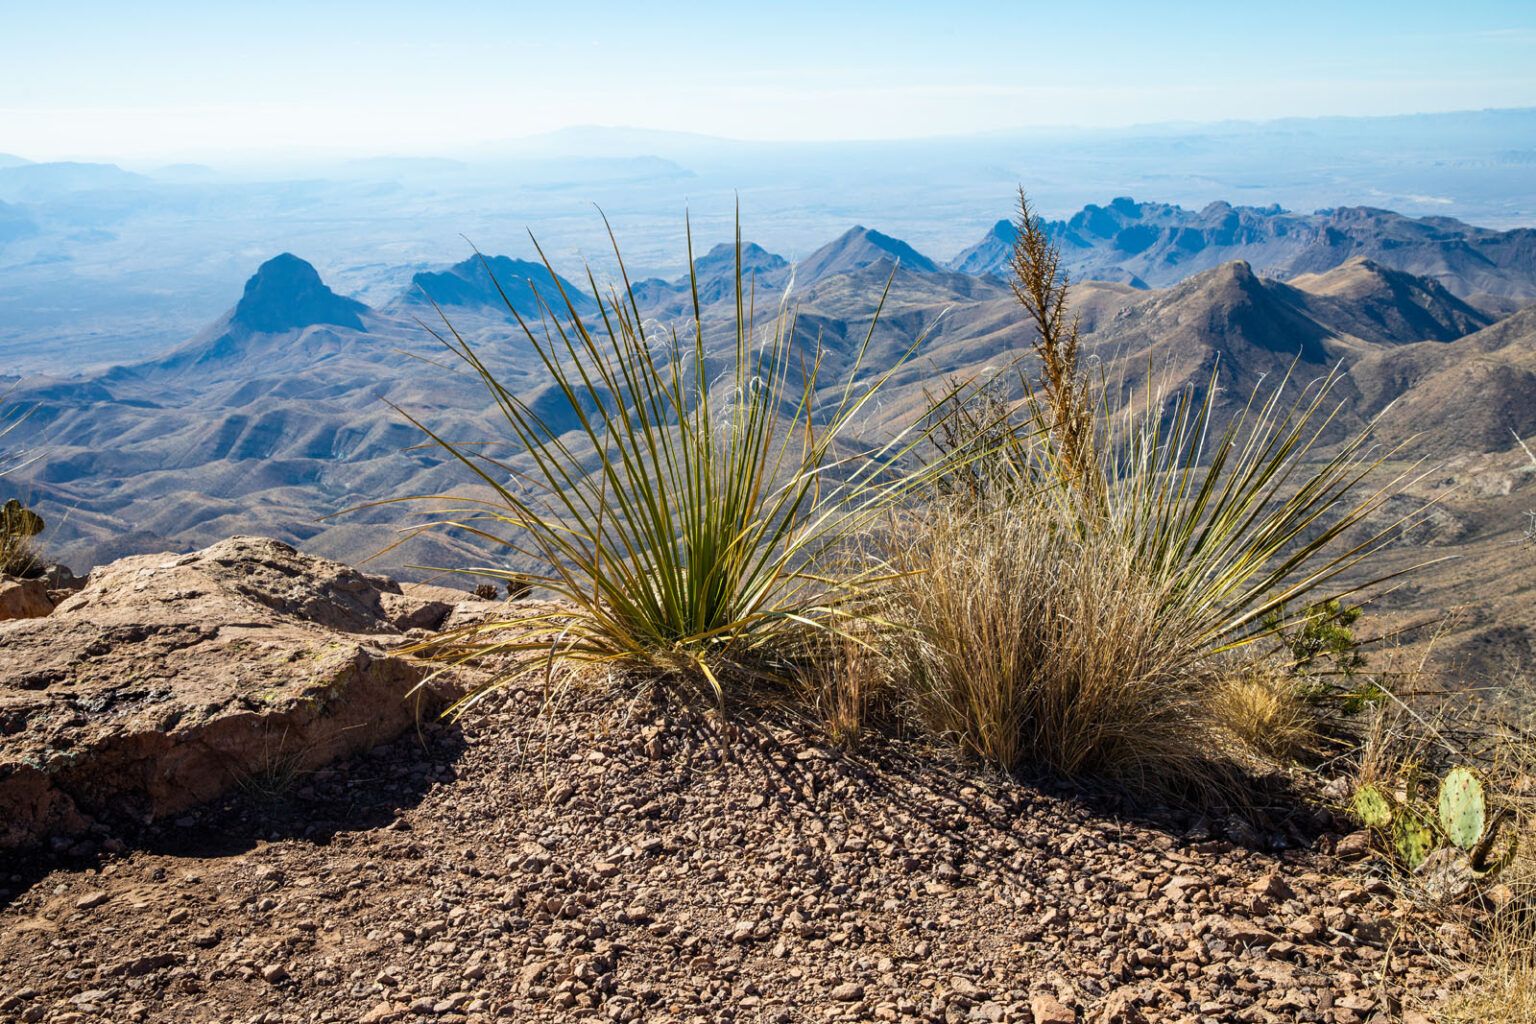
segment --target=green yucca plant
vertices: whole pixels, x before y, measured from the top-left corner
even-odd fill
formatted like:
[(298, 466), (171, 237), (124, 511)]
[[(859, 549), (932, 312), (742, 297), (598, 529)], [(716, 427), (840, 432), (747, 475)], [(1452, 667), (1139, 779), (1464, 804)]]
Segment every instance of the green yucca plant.
[(479, 376), (502, 416), (508, 442), (523, 453), (510, 462), (491, 457), (484, 448), (450, 442), (415, 420), (436, 445), (469, 470), (493, 496), (463, 504), (431, 525), (457, 527), (543, 568), (514, 575), (559, 599), (555, 607), (455, 631), (433, 641), (429, 648), (450, 661), (502, 656), (510, 661), (504, 680), (538, 659), (655, 670), (703, 680), (718, 698), (741, 678), (784, 675), (782, 661), (816, 631), (838, 633), (889, 572), (878, 563), (849, 561), (849, 543), (881, 513), (914, 491), (936, 468), (907, 468), (929, 429), (918, 425), (880, 442), (856, 438), (855, 429), (877, 392), (906, 359), (865, 376), (865, 362), (884, 297), (841, 382), (824, 388), (820, 377), (827, 353), (818, 342), (797, 341), (794, 313), (782, 301), (766, 323), (757, 323), (754, 291), (742, 275), (738, 224), (733, 336), (723, 352), (710, 346), (692, 269), (693, 317), (684, 333), (644, 322), (614, 241), (622, 285), (604, 292), (587, 271), (598, 313), (584, 317), (572, 295), (539, 296), (544, 314), (538, 330), (505, 302), (579, 425), (565, 437), (501, 382), (449, 322), (439, 339)]
[(1368, 426), (1325, 451), (1338, 410), (1328, 402), (1337, 378), (1330, 376), (1294, 394), (1289, 376), (1220, 423), (1215, 400), (1220, 383), (1214, 373), (1202, 398), (1184, 388), (1171, 400), (1150, 385), (1124, 406), (1107, 380), (1092, 381), (1078, 368), (1078, 334), (1059, 253), (1021, 192), (1013, 289), (1037, 335), (1038, 379), (1021, 376), (1023, 396), (1011, 402), (995, 381), (969, 384), (930, 404), (939, 448), (982, 453), (942, 479), (942, 504), (891, 540), (890, 559), (903, 572), (892, 614), (917, 641), (911, 657), (913, 702), (937, 730), (955, 736), (963, 747), (1007, 769), (1030, 764), (1068, 775), (1103, 774), (1138, 788), (1184, 787), (1214, 793), (1231, 774), (1212, 754), (1233, 738), (1259, 752), (1305, 748), (1308, 716), (1284, 694), (1232, 683), (1235, 666), (1228, 653), (1294, 625), (1284, 609), (1340, 599), (1376, 582), (1361, 565), (1410, 516), (1373, 533), (1365, 523), (1404, 482), (1406, 473), (1369, 488), (1362, 485), (1395, 453), (1373, 447)]
[[(1339, 408), (1329, 400), (1340, 377), (1333, 373), (1294, 392), (1289, 374), (1266, 394), (1257, 386), (1244, 406), (1223, 425), (1216, 422), (1214, 400), (1220, 382), (1215, 374), (1201, 399), (1185, 389), (1170, 403), (1148, 386), (1140, 409), (1100, 417), (1100, 478), (1092, 498), (1103, 520), (1082, 519), (1129, 548), (1146, 577), (1159, 583), (1190, 629), (1190, 646), (1217, 654), (1291, 626), (1313, 603), (1343, 598), (1411, 570), (1380, 576), (1353, 572), (1418, 513), (1410, 513), (1382, 527), (1364, 525), (1415, 474), (1417, 463), (1398, 473), (1381, 472), (1401, 448), (1374, 445), (1370, 423), (1323, 450)], [(1057, 487), (1058, 500), (1085, 500)], [(1048, 460), (1056, 456), (1049, 440), (1040, 448)], [(1341, 590), (1332, 584), (1349, 575)]]
[[(1253, 699), (1236, 700), (1231, 679), (1252, 664), (1229, 653), (1293, 625), (1285, 609), (1340, 598), (1378, 581), (1362, 563), (1402, 521), (1380, 530), (1364, 523), (1401, 484), (1403, 473), (1368, 488), (1361, 484), (1392, 453), (1374, 449), (1364, 429), (1325, 453), (1319, 450), (1332, 417), (1327, 378), (1288, 399), (1285, 381), (1222, 424), (1210, 397), (1152, 395), (1123, 413), (1112, 412), (1106, 392), (1095, 397), (1089, 429), (1077, 430), (1069, 461), (1063, 463), (1054, 410), (1026, 393), (1009, 440), (988, 446), (1009, 464), (990, 487), (953, 487), (934, 508), (913, 516), (891, 538), (890, 562), (901, 572), (892, 617), (918, 642), (910, 658), (913, 703), (936, 730), (956, 737), (965, 749), (1004, 768), (1037, 767), (1068, 776), (1096, 775), (1131, 787), (1205, 797), (1225, 794), (1234, 776), (1221, 751), (1237, 743), (1259, 753), (1308, 747), (1299, 710), (1272, 700), (1260, 721), (1235, 722), (1234, 708), (1255, 706)], [(1262, 734), (1284, 726), (1285, 737)]]

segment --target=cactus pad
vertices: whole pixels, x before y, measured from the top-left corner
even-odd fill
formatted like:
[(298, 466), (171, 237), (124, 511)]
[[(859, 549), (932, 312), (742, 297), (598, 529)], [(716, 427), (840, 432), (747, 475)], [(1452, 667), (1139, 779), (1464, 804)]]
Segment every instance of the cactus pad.
[(1413, 811), (1405, 809), (1393, 819), (1393, 844), (1401, 860), (1410, 871), (1417, 869), (1434, 849), (1435, 843), (1434, 835), (1426, 823)]
[(1392, 823), (1391, 803), (1383, 792), (1375, 786), (1366, 785), (1356, 791), (1351, 806), (1354, 813), (1366, 826), (1383, 830)]
[(1470, 770), (1464, 767), (1455, 767), (1449, 772), (1439, 786), (1438, 811), (1441, 827), (1451, 842), (1464, 851), (1472, 851), (1482, 838), (1486, 825), (1486, 804), (1482, 784)]

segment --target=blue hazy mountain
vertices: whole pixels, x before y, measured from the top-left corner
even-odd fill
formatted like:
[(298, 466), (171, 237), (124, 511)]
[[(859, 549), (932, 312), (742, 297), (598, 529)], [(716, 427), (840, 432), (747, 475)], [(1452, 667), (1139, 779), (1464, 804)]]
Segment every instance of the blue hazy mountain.
[(449, 314), (465, 312), (510, 319), (508, 304), (524, 319), (538, 319), (546, 306), (563, 311), (565, 303), (561, 292), (570, 299), (578, 313), (594, 312), (596, 308), (586, 286), (578, 286), (562, 276), (554, 274), (542, 263), (502, 256), (485, 257), (474, 256), (440, 272), (419, 272), (412, 277), (410, 287), (399, 301), (407, 307), (428, 307), (434, 302)]
[(832, 241), (815, 250), (796, 266), (796, 283), (809, 284), (827, 277), (850, 272), (884, 261), (898, 263), (904, 270), (931, 273), (940, 270), (939, 265), (903, 241), (862, 226), (855, 226)]
[(334, 354), (368, 331), (363, 319), (372, 312), (367, 305), (331, 291), (311, 264), (291, 253), (283, 253), (262, 263), (247, 281), (240, 299), (231, 310), (189, 341), (157, 359), (108, 371), (103, 378), (111, 381), (157, 377), (167, 372), (182, 373), (193, 367), (215, 368), (220, 375), (245, 373), (252, 376), (283, 373), (298, 378), (319, 361)]
[[(694, 275), (701, 303), (707, 306), (734, 294), (738, 253), (735, 243), (719, 243), (694, 261)], [(751, 242), (744, 242), (739, 249), (743, 286), (751, 291), (759, 302), (783, 288), (789, 281), (791, 265), (785, 258)], [(691, 307), (693, 282), (685, 275), (674, 279), (652, 278), (633, 283), (637, 301), (660, 312), (681, 313)]]
[(0, 199), (20, 200), (46, 198), (73, 193), (117, 189), (138, 189), (151, 183), (151, 179), (123, 169), (114, 164), (74, 162), (24, 163), (11, 166), (0, 166)]
[(19, 207), (0, 201), (0, 244), (28, 237), (37, 233), (37, 225), (29, 215)]
[[(1012, 191), (1022, 182), (1046, 214), (1066, 222), (1080, 209), (1118, 195), (1152, 197), (1197, 213), (1214, 200), (1228, 200), (1239, 210), (1384, 207), (1413, 218), (1449, 216), (1494, 230), (1536, 225), (1536, 108), (1383, 118), (1336, 118), (1088, 130), (1002, 131), (943, 139), (789, 144), (589, 128), (442, 153), (453, 162), (408, 161), (361, 175), (338, 158), (233, 155), (212, 165), (216, 176), (158, 170), (148, 180), (131, 174), (157, 165), (0, 168), (0, 201), (22, 203), (38, 232), (0, 251), (0, 364), (10, 372), (47, 372), (142, 359), (190, 336), (223, 311), (251, 271), (251, 257), (285, 250), (323, 253), (340, 289), (380, 306), (400, 295), (414, 270), (439, 268), (463, 258), (462, 237), (474, 238), (487, 252), (515, 252), (528, 227), (541, 239), (556, 269), (576, 281), (584, 258), (606, 279), (615, 270), (595, 203), (607, 209), (634, 278), (676, 280), (686, 269), (680, 218), (689, 211), (696, 237), (711, 242), (730, 237), (738, 201), (747, 233), (768, 251), (800, 259), (851, 223), (874, 225), (935, 260), (953, 257), (1010, 212)], [(1096, 247), (1071, 266), (1105, 279), (1161, 287), (1229, 259), (1246, 259), (1262, 273), (1302, 273), (1319, 268), (1278, 266), (1256, 246), (1179, 255), (1169, 268), (1156, 263), (1156, 245), (1140, 255), (1101, 260)], [(1324, 252), (1335, 264), (1358, 254), (1419, 275), (1434, 268), (1397, 265), (1384, 252)]]
[[(23, 482), (45, 514), (61, 523), (51, 541), (61, 556), (81, 567), (129, 552), (198, 546), (232, 533), (265, 532), (347, 560), (373, 555), (392, 522), (387, 515), (321, 522), (329, 513), (385, 495), (450, 491), (459, 481), (438, 456), (414, 449), (421, 436), (392, 406), (403, 408), (446, 437), (495, 440), (505, 435), (474, 376), (441, 367), (442, 351), (417, 322), (425, 300), (373, 308), (330, 289), (312, 265), (286, 252), (262, 263), (224, 315), (166, 355), (74, 377), (23, 380), (11, 400), (31, 410), (18, 441), (49, 455), (27, 471)], [(1237, 261), (1197, 273), (1171, 288), (1139, 291), (1123, 284), (1085, 281), (1073, 292), (1087, 350), (1109, 373), (1136, 376), (1155, 364), (1174, 386), (1208, 380), (1212, 366), (1222, 366), (1226, 391), (1241, 397), (1257, 379), (1282, 376), (1300, 357), (1304, 375), (1355, 364), (1375, 367), (1358, 391), (1371, 412), (1398, 393), (1426, 408), (1439, 408), (1461, 360), (1526, 359), (1529, 314), (1495, 346), (1487, 316), (1433, 281), (1360, 259), (1328, 271), (1276, 281)], [(823, 277), (793, 291), (799, 341), (820, 347), (835, 378), (869, 331), (868, 316), (893, 278), (889, 302), (870, 342), (871, 366), (884, 365), (928, 331), (920, 366), (892, 381), (868, 428), (877, 431), (924, 407), (933, 380), (984, 373), (1029, 350), (1031, 335), (1005, 282), (942, 270), (901, 239), (857, 228), (814, 253)], [(501, 381), (558, 434), (577, 425), (577, 412), (527, 345), (501, 344), (516, 331), (479, 260), (416, 276), (453, 317), (463, 316), (483, 352), (494, 353)], [(1487, 423), (1487, 442), (1514, 443), (1494, 426), (1536, 429), (1536, 401), (1512, 406), (1524, 375), (1485, 392), (1456, 391), (1455, 415)], [(735, 245), (720, 245), (696, 259), (706, 322), (730, 322)], [(592, 300), (538, 264), (503, 257), (488, 262), (510, 295), (533, 311), (532, 293), (561, 285), (582, 305)], [(742, 263), (763, 282), (787, 283), (791, 265), (765, 247), (743, 245)], [(655, 280), (656, 298), (640, 300), (642, 318), (671, 318), (688, 279)], [(401, 554), (387, 567), (460, 562), (468, 550), (440, 548)], [(1461, 429), (1450, 419), (1437, 425), (1436, 450), (1448, 450)], [(735, 344), (728, 331), (709, 334), (713, 345)]]
[(250, 332), (277, 333), (322, 324), (362, 329), (361, 314), (368, 310), (364, 304), (336, 294), (323, 281), (310, 263), (290, 253), (283, 253), (264, 262), (246, 284), (243, 295), (231, 313), (230, 326)]

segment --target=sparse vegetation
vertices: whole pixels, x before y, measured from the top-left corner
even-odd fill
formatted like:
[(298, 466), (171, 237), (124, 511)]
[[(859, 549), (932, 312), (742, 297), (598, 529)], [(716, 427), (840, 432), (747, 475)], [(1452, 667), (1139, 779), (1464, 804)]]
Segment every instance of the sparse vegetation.
[[(1360, 664), (1350, 627), (1359, 613), (1329, 586), (1368, 556), (1388, 530), (1357, 544), (1342, 543), (1398, 483), (1359, 487), (1382, 461), (1361, 431), (1321, 454), (1332, 378), (1287, 397), (1288, 380), (1220, 423), (1212, 400), (1218, 386), (1165, 398), (1149, 385), (1118, 409), (1107, 383), (1092, 384), (1079, 366), (1079, 340), (1057, 251), (1022, 193), (1013, 265), (1015, 294), (1034, 329), (1039, 372), (1013, 401), (998, 379), (961, 384), (933, 397), (922, 424), (885, 441), (855, 440), (852, 426), (897, 366), (864, 370), (871, 330), (837, 386), (820, 382), (821, 350), (796, 351), (794, 314), (783, 305), (761, 325), (738, 264), (733, 350), (712, 349), (697, 300), (686, 336), (644, 323), (627, 281), (604, 296), (589, 276), (601, 313), (584, 318), (573, 295), (548, 296), (542, 332), (518, 320), (580, 426), (565, 438), (505, 387), (450, 324), (441, 340), (480, 376), (501, 411), (517, 454), (510, 461), (430, 435), (494, 494), (440, 520), (547, 565), (545, 575), (503, 574), (509, 586), (539, 586), (558, 602), (442, 636), (431, 648), (440, 658), (506, 658), (507, 678), (533, 665), (595, 664), (655, 678), (702, 682), (717, 700), (759, 681), (786, 684), (837, 741), (852, 742), (871, 718), (901, 712), (996, 767), (1104, 777), (1134, 789), (1222, 796), (1242, 756), (1284, 760), (1319, 753), (1326, 712), (1297, 671), (1325, 659), (1348, 673)], [(1270, 660), (1259, 641), (1276, 639), (1291, 657)]]
[[(645, 324), (627, 281), (604, 296), (589, 275), (600, 313), (584, 317), (574, 295), (547, 296), (543, 331), (518, 320), (579, 426), (565, 437), (503, 385), (450, 323), (441, 340), (480, 376), (507, 423), (511, 461), (427, 433), (493, 493), (440, 519), (548, 567), (544, 575), (501, 573), (509, 586), (538, 586), (558, 603), (444, 635), (431, 649), (445, 659), (508, 658), (507, 678), (533, 665), (593, 664), (705, 686), (717, 699), (757, 681), (789, 684), (840, 740), (852, 739), (887, 694), (927, 726), (995, 766), (1108, 777), (1135, 788), (1217, 792), (1231, 772), (1230, 750), (1280, 759), (1318, 750), (1320, 711), (1286, 669), (1328, 657), (1347, 670), (1359, 665), (1349, 627), (1357, 613), (1327, 588), (1370, 554), (1388, 531), (1351, 546), (1342, 541), (1391, 494), (1396, 480), (1366, 491), (1359, 486), (1382, 462), (1361, 431), (1321, 454), (1332, 378), (1285, 397), (1288, 381), (1217, 423), (1212, 379), (1202, 398), (1186, 392), (1167, 399), (1149, 386), (1116, 412), (1110, 386), (1086, 379), (1058, 252), (1021, 193), (1013, 290), (1034, 330), (1039, 372), (1014, 402), (996, 380), (962, 384), (934, 397), (921, 424), (880, 442), (855, 438), (854, 425), (898, 366), (864, 368), (872, 327), (839, 384), (820, 381), (821, 348), (797, 349), (794, 315), (784, 304), (761, 325), (738, 262), (732, 349), (711, 348), (698, 300), (686, 335)], [(1294, 653), (1291, 665), (1269, 666), (1255, 642), (1281, 637)]]
[(1529, 789), (1536, 766), (1529, 736), (1513, 741), (1506, 749), (1507, 760), (1501, 765), (1522, 788), (1510, 799), (1510, 819), (1507, 824), (1510, 857), (1492, 888), (1477, 892), (1472, 902), (1477, 951), (1467, 967), (1472, 973), (1472, 983), (1446, 1006), (1439, 1019), (1456, 1024), (1520, 1024), (1536, 1019), (1536, 815), (1533, 811)]
[(1536, 1017), (1536, 794), (1536, 755), (1529, 681), (1517, 672), (1499, 685), (1503, 700), (1489, 701), (1496, 694), (1425, 690), (1374, 706), (1368, 730), (1352, 756), (1358, 758), (1349, 812), (1370, 834), (1379, 859), (1396, 876), (1401, 902), (1412, 903), (1444, 925), (1455, 938), (1442, 955), (1444, 976), (1450, 979), (1451, 997), (1433, 1007), (1433, 1020), (1457, 1024), (1521, 1024)]

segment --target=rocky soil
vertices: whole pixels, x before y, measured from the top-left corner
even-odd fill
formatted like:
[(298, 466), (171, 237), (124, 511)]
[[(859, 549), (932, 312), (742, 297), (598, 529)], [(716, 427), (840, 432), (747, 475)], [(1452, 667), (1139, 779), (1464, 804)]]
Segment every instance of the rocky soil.
[(0, 1020), (39, 1021), (697, 1021), (1297, 1022), (1410, 1021), (1444, 992), (1438, 956), (1458, 943), (1458, 927), (1425, 920), (1363, 861), (1345, 862), (1359, 838), (1336, 835), (1326, 811), (1302, 820), (1260, 813), (1256, 822), (1191, 820), (997, 777), (950, 761), (912, 739), (873, 736), (850, 754), (820, 743), (813, 727), (780, 711), (696, 714), (645, 693), (574, 698), (547, 714), (536, 683), (492, 699), (460, 727), (436, 723), (324, 769), (300, 771), (268, 790), (233, 789), (220, 801), (155, 824), (0, 864)]

